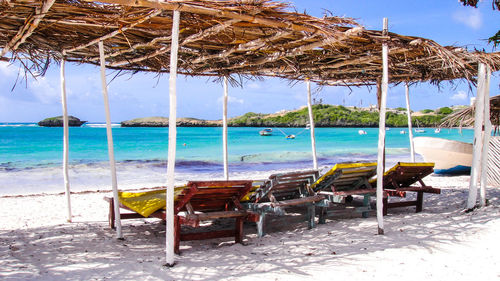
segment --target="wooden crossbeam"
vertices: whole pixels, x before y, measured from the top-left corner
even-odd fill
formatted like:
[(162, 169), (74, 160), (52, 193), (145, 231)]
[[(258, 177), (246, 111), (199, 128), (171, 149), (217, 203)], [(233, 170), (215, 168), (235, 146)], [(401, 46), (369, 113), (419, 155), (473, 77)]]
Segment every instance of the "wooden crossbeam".
[(258, 49), (264, 47), (268, 43), (285, 37), (293, 33), (291, 32), (280, 31), (273, 35), (267, 38), (260, 38), (244, 43), (240, 44), (236, 47), (228, 50), (224, 50), (224, 51), (220, 53), (202, 56), (192, 61), (193, 64), (203, 63), (208, 60), (218, 58), (225, 58), (232, 54), (236, 52), (243, 52)]
[[(179, 45), (180, 46), (199, 40), (201, 40), (209, 36), (214, 35), (230, 26), (235, 23), (240, 21), (233, 19), (211, 27), (189, 36), (184, 39)], [(144, 56), (128, 60), (123, 60), (109, 64), (110, 67), (115, 67), (139, 62), (168, 52), (170, 51), (170, 47), (165, 46), (165, 47), (159, 49), (155, 51)], [(126, 51), (132, 51), (136, 48), (134, 46)], [(153, 42), (152, 44), (159, 42), (154, 40), (146, 44)]]
[(5, 46), (0, 53), (0, 57), (3, 57), (7, 53), (11, 51), (15, 51), (34, 31), (38, 26), (49, 10), (52, 6), (56, 0), (48, 0), (42, 4), (41, 9), (36, 9), (36, 12), (33, 18), (28, 19), (25, 24), (21, 27), (15, 36)]
[(181, 3), (162, 1), (162, 2), (154, 0), (85, 0), (89, 2), (95, 2), (137, 7), (146, 7), (167, 10), (177, 10), (181, 12), (185, 12), (197, 14), (202, 14), (222, 18), (236, 19), (252, 23), (259, 24), (271, 27), (297, 31), (314, 32), (323, 32), (319, 29), (290, 22), (284, 22), (262, 18), (254, 15), (249, 15), (226, 10), (221, 10), (193, 5)]
[[(225, 68), (227, 69), (238, 69), (243, 67), (264, 65), (264, 64), (277, 61), (285, 57), (292, 57), (299, 56), (303, 54), (308, 51), (327, 45), (329, 45), (340, 42), (352, 36), (358, 36), (364, 31), (364, 27), (356, 27), (343, 32), (337, 32), (337, 36), (328, 38), (312, 43), (305, 45), (300, 46), (288, 51), (283, 52), (279, 51), (272, 54), (266, 56), (254, 62), (248, 62), (242, 63)], [(211, 72), (211, 69), (207, 70)]]
[(76, 51), (98, 43), (99, 41), (103, 41), (107, 39), (111, 38), (123, 32), (156, 16), (163, 12), (162, 10), (153, 10), (146, 16), (135, 22), (131, 24), (116, 30), (103, 36), (102, 36), (84, 44), (77, 46), (76, 47), (64, 50), (63, 53), (68, 53)]

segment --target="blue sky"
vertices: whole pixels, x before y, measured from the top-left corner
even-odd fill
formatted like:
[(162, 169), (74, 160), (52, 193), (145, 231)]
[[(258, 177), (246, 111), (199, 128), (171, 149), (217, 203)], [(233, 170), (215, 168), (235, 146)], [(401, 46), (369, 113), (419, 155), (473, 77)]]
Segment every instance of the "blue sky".
[[(456, 0), (440, 1), (425, 0), (421, 1), (315, 0), (297, 0), (292, 2), (299, 12), (305, 11), (312, 15), (321, 17), (326, 9), (337, 16), (345, 16), (354, 18), (368, 29), (381, 29), (383, 17), (389, 17), (389, 30), (400, 34), (424, 37), (434, 40), (442, 45), (466, 46), (470, 51), (475, 48), (492, 52), (492, 46), (487, 44), (485, 39), (497, 32), (500, 25), (500, 12), (491, 10), (491, 0), (483, 1), (478, 9), (463, 7)], [(36, 80), (29, 78), (26, 83), (20, 83), (11, 91), (18, 72), (18, 66), (0, 62), (0, 122), (35, 122), (47, 117), (61, 115), (59, 76), (59, 65), (53, 65), (45, 76)], [(113, 80), (109, 86), (111, 113), (112, 121), (117, 122), (138, 117), (153, 116), (168, 116), (169, 101), (168, 92), (168, 75), (157, 76), (153, 74), (137, 74), (131, 77), (126, 75)], [(265, 113), (270, 113), (285, 109), (298, 108), (306, 104), (306, 89), (304, 83), (297, 83), (292, 88), (287, 81), (276, 79), (266, 79), (262, 81), (246, 81), (243, 88), (229, 88), (229, 113), (230, 118), (250, 111)], [(94, 122), (101, 122), (105, 120), (99, 73), (99, 69), (93, 66), (68, 64), (66, 73), (69, 113), (82, 119)], [(178, 77), (178, 117), (191, 117), (207, 119), (221, 119), (222, 111), (222, 85), (207, 78)], [(469, 98), (475, 95), (475, 89), (471, 93), (467, 84), (462, 83), (452, 86), (444, 83), (440, 89), (424, 83), (410, 88), (412, 108), (416, 110), (469, 103)], [(321, 99), (323, 103), (364, 106), (376, 103), (375, 89), (336, 87), (325, 87), (314, 95), (317, 100)], [(388, 107), (405, 107), (404, 87), (401, 85), (389, 88)], [(490, 95), (498, 95), (500, 80), (496, 77), (492, 77)]]

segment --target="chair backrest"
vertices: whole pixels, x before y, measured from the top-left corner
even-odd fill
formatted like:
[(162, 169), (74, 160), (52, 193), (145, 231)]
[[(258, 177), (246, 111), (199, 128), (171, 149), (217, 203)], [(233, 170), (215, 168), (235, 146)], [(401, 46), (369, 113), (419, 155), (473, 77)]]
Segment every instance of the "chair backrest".
[(368, 179), (376, 174), (377, 164), (376, 162), (358, 162), (354, 163), (339, 163), (318, 179), (311, 187), (315, 192), (322, 190), (342, 191), (353, 190), (369, 186)]
[(183, 190), (183, 192), (177, 196), (175, 203), (175, 213), (187, 210), (187, 204), (189, 203), (194, 211), (200, 211), (204, 212), (209, 211), (218, 211), (233, 210), (238, 207), (234, 202), (239, 202), (243, 196), (247, 194), (252, 187), (252, 181), (248, 180), (240, 180), (236, 181), (191, 181), (186, 184), (187, 188)]
[[(432, 173), (433, 173), (434, 169), (434, 163), (415, 163), (399, 162), (390, 169), (384, 173), (383, 185), (384, 189), (391, 189), (404, 187), (408, 187)], [(371, 184), (376, 186), (376, 179), (370, 181)]]
[(297, 198), (310, 195), (308, 190), (308, 186), (315, 182), (319, 174), (318, 170), (309, 170), (307, 171), (302, 171), (285, 173), (275, 174), (271, 175), (261, 188), (256, 193), (256, 202), (265, 201), (267, 197), (267, 195), (271, 193), (277, 200), (283, 200)]

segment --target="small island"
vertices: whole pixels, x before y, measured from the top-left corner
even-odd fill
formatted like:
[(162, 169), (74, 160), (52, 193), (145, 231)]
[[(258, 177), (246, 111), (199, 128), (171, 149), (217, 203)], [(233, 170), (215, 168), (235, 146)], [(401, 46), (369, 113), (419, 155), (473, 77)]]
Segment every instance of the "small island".
[[(63, 127), (64, 125), (63, 120), (63, 116), (58, 116), (56, 117), (50, 117), (38, 122), (38, 125), (44, 127)], [(79, 127), (85, 123), (88, 121), (81, 121), (80, 119), (73, 116), (68, 116), (68, 125), (71, 127)]]
[[(143, 118), (138, 118), (120, 122), (122, 127), (168, 127), (169, 118), (163, 117), (147, 117)], [(216, 121), (212, 120), (204, 120), (193, 118), (180, 118), (176, 120), (176, 125), (180, 127), (213, 127), (222, 126), (221, 121), (217, 120)]]

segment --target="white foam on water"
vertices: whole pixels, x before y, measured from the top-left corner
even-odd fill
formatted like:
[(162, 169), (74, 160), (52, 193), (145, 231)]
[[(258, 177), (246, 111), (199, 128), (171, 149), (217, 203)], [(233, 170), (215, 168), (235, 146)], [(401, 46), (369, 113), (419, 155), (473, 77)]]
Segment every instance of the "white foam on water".
[[(101, 128), (105, 128), (106, 126), (106, 124), (98, 123), (87, 123), (82, 126), (86, 127)], [(121, 124), (117, 123), (119, 124), (111, 124), (111, 127), (121, 127)]]

